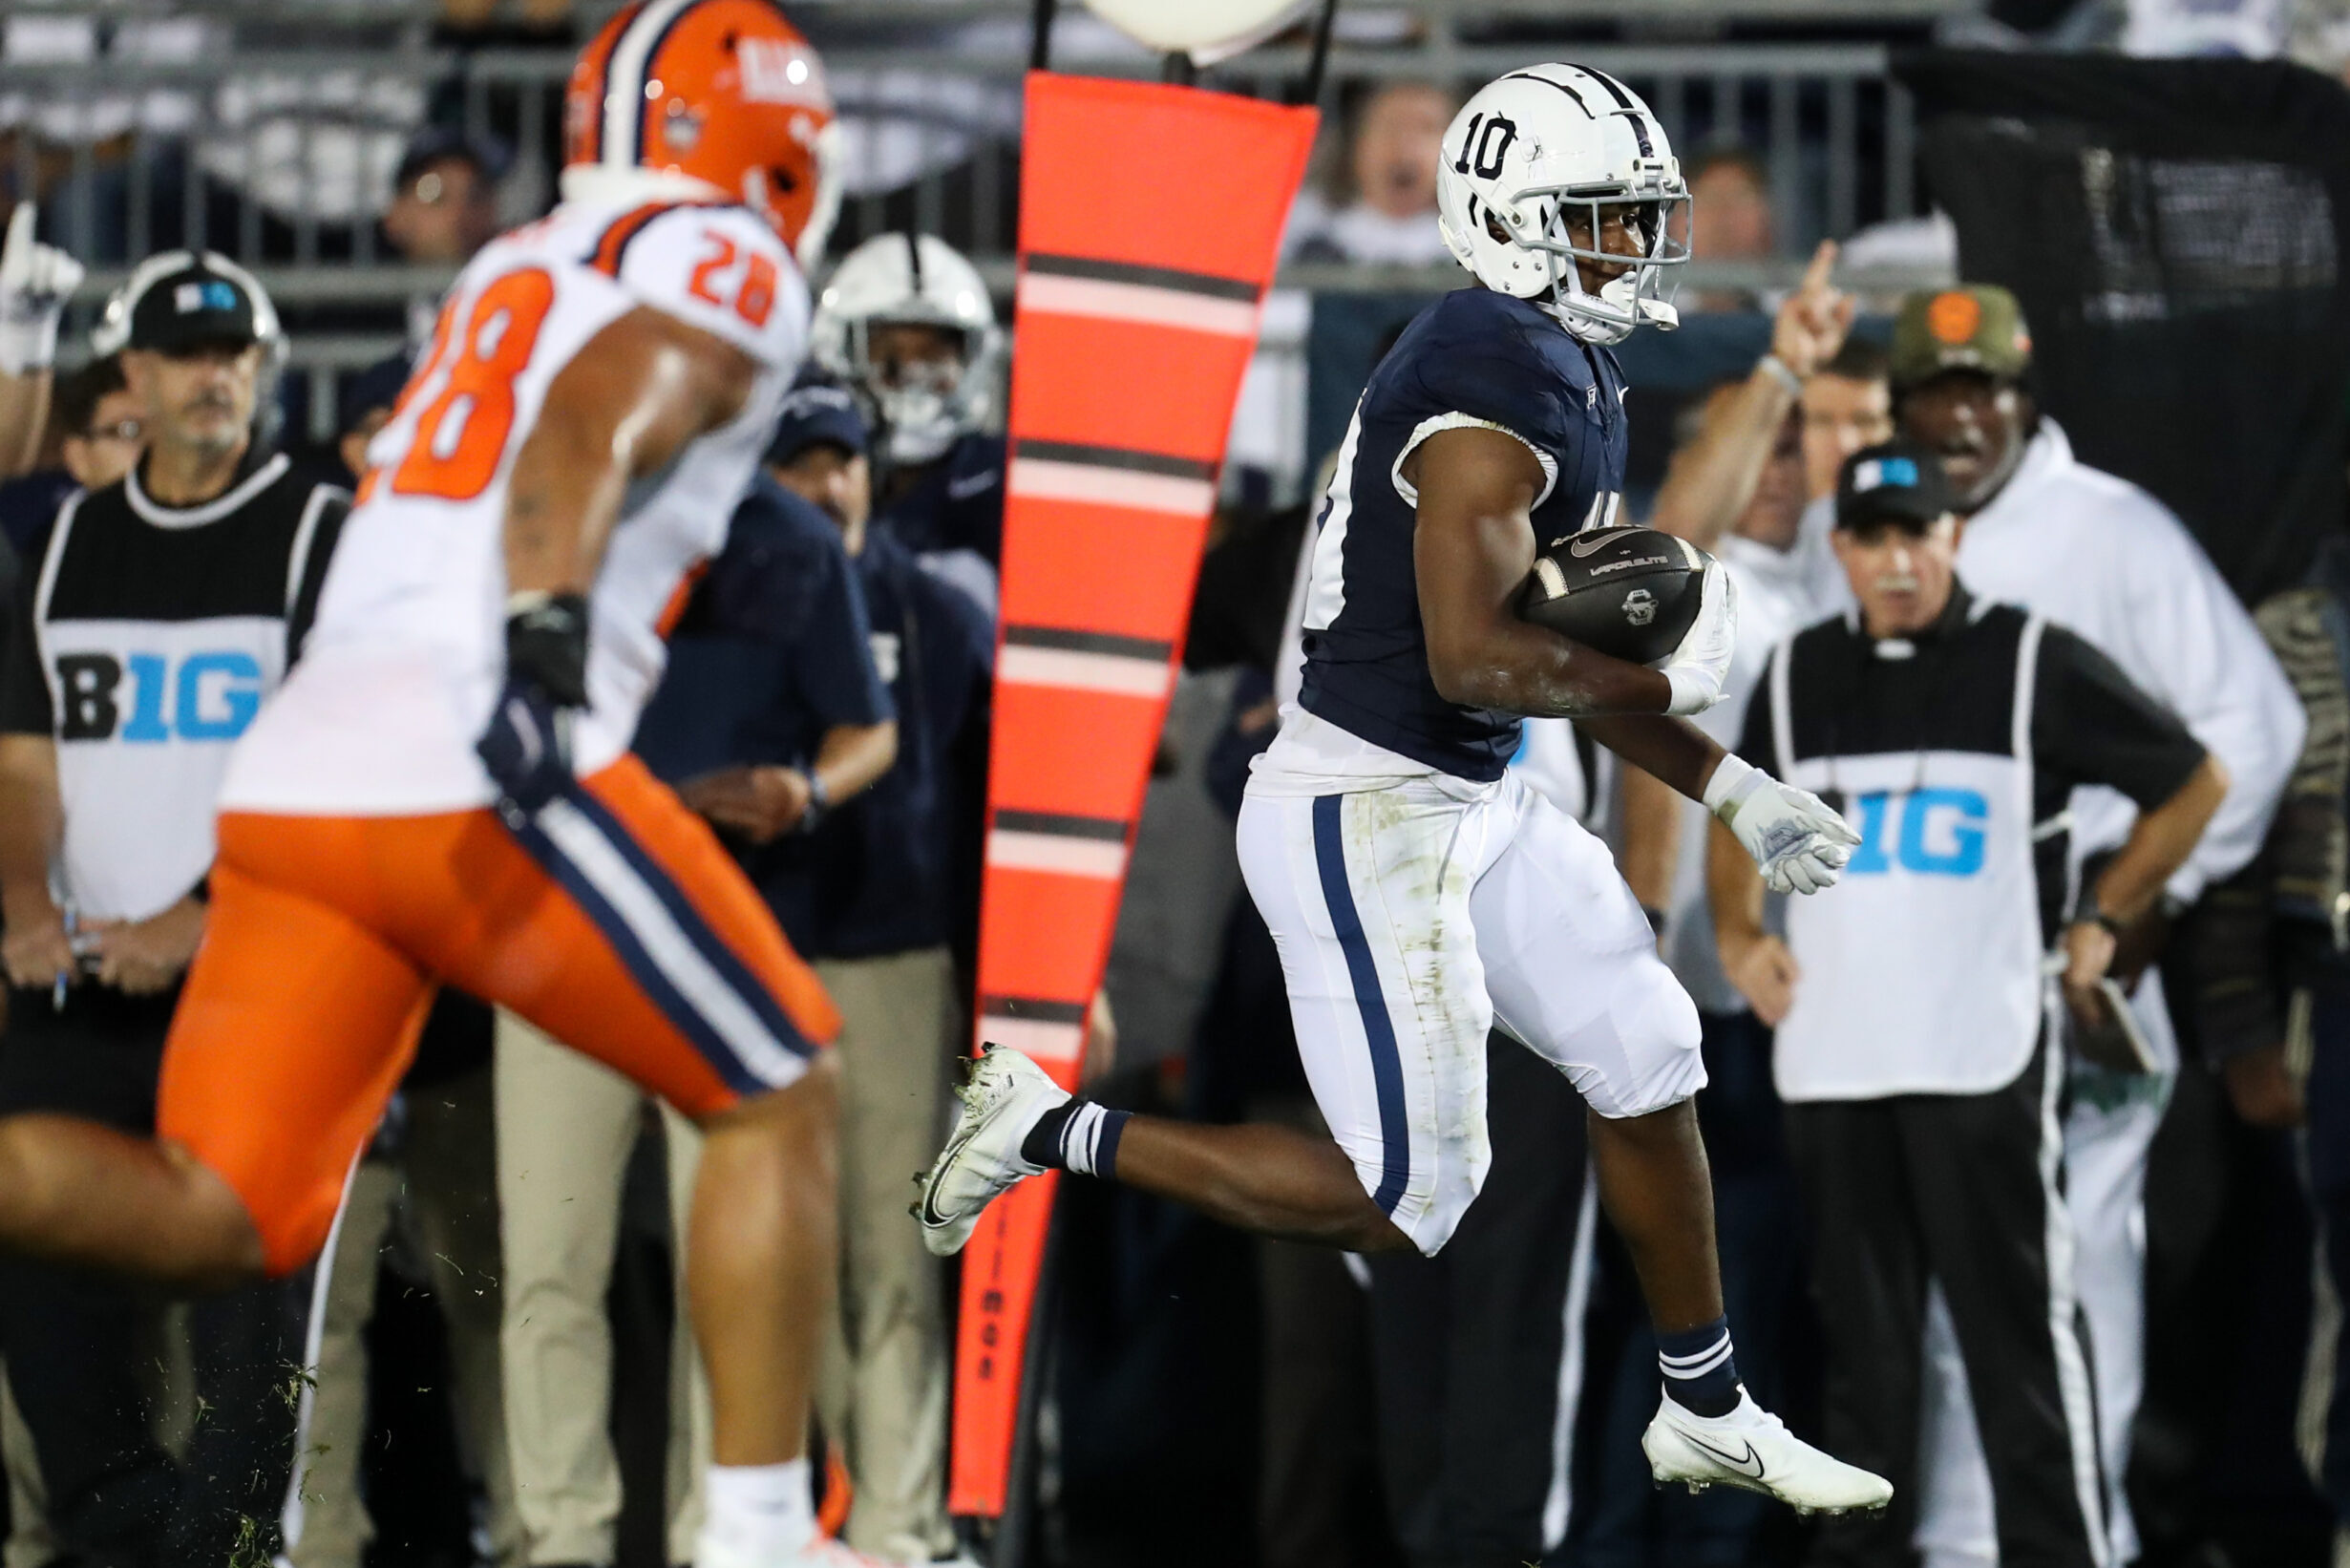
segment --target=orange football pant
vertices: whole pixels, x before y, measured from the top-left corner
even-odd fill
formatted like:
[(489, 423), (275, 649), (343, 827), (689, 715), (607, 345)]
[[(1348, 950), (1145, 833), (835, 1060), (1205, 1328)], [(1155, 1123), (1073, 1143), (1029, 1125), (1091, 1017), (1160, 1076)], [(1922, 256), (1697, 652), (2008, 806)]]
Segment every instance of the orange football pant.
[(229, 812), (221, 815), (207, 934), (187, 981), (162, 1062), (158, 1130), (224, 1178), (247, 1205), (274, 1274), (299, 1268), (325, 1244), (347, 1176), (406, 1070), (434, 991), (442, 980), (507, 1008), (699, 1119), (796, 1080), (839, 1022), (816, 977), (790, 948), (761, 899), (709, 830), (631, 755), (601, 771), (517, 829), (489, 808), (419, 816), (346, 817)]

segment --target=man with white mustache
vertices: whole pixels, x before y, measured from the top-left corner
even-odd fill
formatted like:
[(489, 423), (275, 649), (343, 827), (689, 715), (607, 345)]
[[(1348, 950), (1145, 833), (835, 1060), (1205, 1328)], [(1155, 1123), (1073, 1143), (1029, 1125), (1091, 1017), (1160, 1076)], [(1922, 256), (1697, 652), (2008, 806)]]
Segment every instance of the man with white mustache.
[[(2015, 295), (1994, 285), (1911, 293), (1897, 317), (1891, 360), (1895, 416), (1902, 434), (1937, 455), (1965, 526), (1956, 564), (1979, 597), (2016, 604), (2077, 632), (2112, 660), (2135, 686), (2174, 712), (2225, 770), (2231, 784), (2208, 827), (2156, 908), (2122, 935), (2119, 976), (2143, 968), (2130, 1008), (2156, 1059), (2153, 1072), (2125, 1073), (2074, 1062), (2064, 1134), (2067, 1201), (2078, 1236), (2080, 1300), (2089, 1324), (2114, 1562), (2133, 1561), (2139, 1545), (2123, 1487), (2143, 1380), (2145, 1241), (2142, 1215), (2148, 1155), (2179, 1068), (2176, 1042), (2153, 961), (2172, 917), (2248, 861), (2261, 842), (2298, 750), (2306, 722), (2286, 678), (2242, 605), (2174, 513), (2134, 484), (2078, 461), (2057, 422), (2041, 413), (2031, 387), (2031, 339)], [(1961, 1385), (1925, 1448), (1945, 1462), (1927, 1470), (1918, 1542), (1930, 1568), (1996, 1560), (1982, 1463)], [(2085, 788), (2072, 799), (2074, 864), (2114, 849), (2129, 832), (2135, 808), (2112, 790)], [(1823, 605), (1850, 604), (1842, 570), (1827, 547), (1832, 509), (1818, 504), (1804, 520)], [(1943, 1318), (1928, 1333), (1934, 1362), (1958, 1365)]]
[[(1775, 1035), (1773, 1069), (1793, 1164), (1812, 1223), (1811, 1269), (1826, 1354), (1825, 1435), (1893, 1482), (1893, 1508), (1880, 1518), (1831, 1522), (1805, 1559), (1814, 1568), (1907, 1568), (1929, 1458), (1918, 1451), (1929, 1385), (1922, 1353), (1930, 1284), (1942, 1284), (1985, 1435), (2000, 1562), (2042, 1568), (2107, 1568), (2109, 1554), (2070, 1219), (2058, 1173), (2068, 1010), (2083, 1028), (2107, 1027), (2117, 935), (2157, 904), (2227, 792), (2227, 773), (2183, 727), (2085, 640), (2038, 613), (1976, 595), (1956, 567), (1961, 525), (1934, 453), (1900, 441), (1862, 450), (1842, 470), (1832, 547), (1859, 606), (1781, 643), (1748, 709), (1740, 745), (1847, 813), (1861, 835), (1836, 899), (1789, 907), (1784, 939), (1765, 927), (1762, 881), (1716, 834), (1707, 861), (1712, 912), (1725, 969)], [(2090, 783), (2118, 791), (2141, 810), (2120, 849), (2076, 900), (2066, 858), (2067, 799)]]

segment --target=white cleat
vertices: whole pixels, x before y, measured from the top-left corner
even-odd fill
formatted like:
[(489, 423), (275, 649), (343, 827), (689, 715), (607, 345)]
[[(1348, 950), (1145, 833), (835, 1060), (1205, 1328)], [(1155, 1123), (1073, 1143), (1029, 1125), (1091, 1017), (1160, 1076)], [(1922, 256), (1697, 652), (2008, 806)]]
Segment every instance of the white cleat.
[(1879, 1476), (1838, 1460), (1790, 1434), (1777, 1416), (1764, 1410), (1742, 1389), (1737, 1407), (1719, 1418), (1701, 1416), (1666, 1396), (1641, 1440), (1657, 1484), (1683, 1483), (1695, 1494), (1717, 1483), (1777, 1497), (1804, 1515), (1881, 1510), (1892, 1497), (1893, 1486)]
[(1071, 1097), (1030, 1059), (1014, 1049), (989, 1045), (971, 1068), (965, 1084), (956, 1091), (963, 1106), (951, 1137), (921, 1183), (921, 1196), (912, 1211), (921, 1223), (925, 1246), (937, 1257), (957, 1253), (966, 1242), (988, 1202), (1019, 1181), (1046, 1169), (1023, 1157), (1021, 1148), (1027, 1134), (1044, 1114)]

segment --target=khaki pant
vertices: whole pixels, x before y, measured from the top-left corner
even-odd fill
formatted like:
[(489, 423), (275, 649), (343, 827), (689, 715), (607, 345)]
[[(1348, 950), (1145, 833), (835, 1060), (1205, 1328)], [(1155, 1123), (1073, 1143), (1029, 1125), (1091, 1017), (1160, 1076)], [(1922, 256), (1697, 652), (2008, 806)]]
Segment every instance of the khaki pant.
[(432, 1288), (448, 1331), (455, 1424), (467, 1467), (481, 1479), (488, 1499), (490, 1545), (498, 1568), (514, 1568), (521, 1559), (500, 1388), (500, 1261), (491, 1070), (484, 1068), (408, 1093), (405, 1136), (396, 1157), (364, 1159), (351, 1176), (317, 1303), (315, 1380), (298, 1452), (301, 1474), (286, 1515), (286, 1558), (297, 1568), (357, 1568), (374, 1533), (359, 1494), (359, 1455), (366, 1430), (368, 1364), (364, 1334), (374, 1309), (379, 1261), (395, 1223), (404, 1222), (431, 1275)]
[(58, 1553), (46, 1517), (47, 1498), (32, 1436), (4, 1380), (0, 1378), (0, 1467), (5, 1467), (10, 1509), (11, 1530), (0, 1561), (7, 1568), (44, 1568)]
[(924, 1560), (953, 1548), (943, 1496), (948, 1380), (938, 1262), (928, 1255), (907, 1209), (914, 1191), (908, 1176), (928, 1166), (942, 1135), (947, 1067), (960, 1019), (950, 955), (941, 947), (868, 960), (816, 962), (815, 968), (844, 1019), (838, 1049), (842, 1113), (839, 1156), (841, 1273), (837, 1307), (829, 1324), (816, 1399), (821, 1421), (844, 1448), (856, 1496), (846, 1536), (856, 1550), (899, 1560)]
[[(531, 1564), (612, 1562), (622, 1499), (620, 1473), (607, 1432), (612, 1352), (605, 1299), (616, 1245), (623, 1177), (641, 1127), (645, 1097), (633, 1083), (500, 1010), (497, 1033), (498, 1178), (504, 1226), (503, 1333), (506, 1426), (518, 1504)], [(679, 1310), (673, 1338), (667, 1504), (669, 1561), (691, 1561), (710, 1449), (709, 1398), (687, 1320), (683, 1249), (701, 1136), (685, 1118), (664, 1106)]]

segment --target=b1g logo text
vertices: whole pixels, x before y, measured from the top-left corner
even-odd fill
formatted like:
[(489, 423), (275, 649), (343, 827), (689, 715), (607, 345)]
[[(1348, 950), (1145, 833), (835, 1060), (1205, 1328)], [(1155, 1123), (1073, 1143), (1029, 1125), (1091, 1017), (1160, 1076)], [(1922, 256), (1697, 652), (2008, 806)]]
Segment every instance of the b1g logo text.
[(1852, 800), (1861, 839), (1846, 868), (1847, 875), (1886, 874), (1895, 866), (1914, 874), (1957, 877), (1974, 876), (1983, 869), (1988, 805), (1984, 795), (1970, 789), (1932, 788), (1901, 793), (1877, 792), (1858, 795)]
[(120, 740), (127, 743), (232, 741), (244, 732), (262, 701), (263, 668), (253, 655), (240, 650), (198, 651), (174, 659), (161, 653), (133, 652), (122, 658), (100, 652), (61, 654), (54, 661), (61, 702), (57, 737), (62, 741)]

